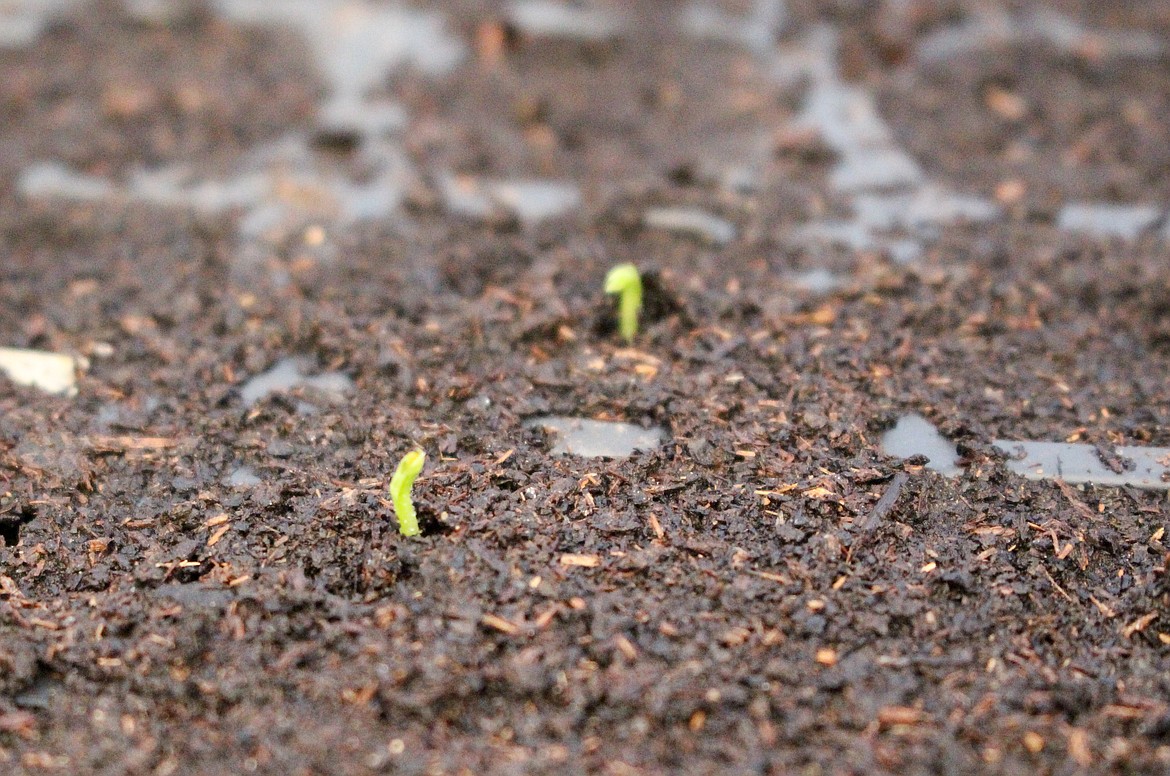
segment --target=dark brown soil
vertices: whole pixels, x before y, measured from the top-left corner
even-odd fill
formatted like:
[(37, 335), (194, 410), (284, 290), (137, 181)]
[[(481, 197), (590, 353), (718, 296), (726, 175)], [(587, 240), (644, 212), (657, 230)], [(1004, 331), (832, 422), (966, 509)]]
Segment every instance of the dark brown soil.
[[(508, 29), (502, 52), (473, 46), (504, 18), (502, 6), (460, 2), (447, 9), (474, 52), (451, 76), (404, 74), (386, 86), (408, 109), (407, 151), (420, 170), (578, 179), (586, 196), (582, 213), (532, 230), (447, 216), (424, 178), (410, 196), (408, 229), (384, 222), (325, 230), (336, 259), (316, 261), (309, 236), (286, 239), (249, 276), (237, 269), (234, 223), (141, 206), (30, 202), (0, 183), (0, 345), (84, 354), (91, 360), (74, 399), (0, 383), (0, 771), (11, 773), (789, 774), (1170, 773), (1170, 632), (1166, 494), (1026, 481), (1008, 473), (989, 443), (996, 437), (1170, 446), (1170, 290), (1163, 244), (1150, 235), (1131, 243), (1065, 235), (1052, 222), (1063, 201), (1166, 202), (1170, 80), (1166, 60), (1080, 63), (1058, 50), (980, 51), (922, 71), (891, 53), (891, 26), (907, 47), (936, 22), (906, 28), (840, 1), (795, 4), (788, 38), (820, 18), (837, 25), (903, 147), (954, 189), (993, 198), (1004, 179), (1023, 180), (1027, 193), (992, 225), (947, 227), (917, 265), (899, 267), (880, 254), (843, 252), (829, 261), (849, 274), (841, 291), (814, 297), (784, 279), (816, 261), (781, 238), (829, 203), (824, 149), (770, 155), (758, 193), (728, 193), (709, 168), (747, 154), (797, 113), (800, 91), (773, 85), (750, 53), (665, 32), (675, 5), (635, 6), (643, 21), (625, 39), (596, 45), (528, 39)], [(58, 21), (34, 46), (0, 55), (0, 171), (55, 158), (97, 175), (178, 160), (222, 171), (254, 144), (308, 123), (319, 91), (308, 55), (288, 33), (237, 26), (202, 12), (169, 27), (147, 27), (100, 5)], [(549, 439), (523, 421), (547, 413), (663, 425), (670, 442), (622, 461), (549, 456)], [(922, 413), (959, 444), (967, 470), (952, 480), (879, 451), (880, 431), (905, 411)], [(623, 260), (659, 270), (654, 310), (632, 349), (599, 324), (613, 312), (600, 290), (606, 268)], [(306, 390), (243, 406), (239, 386), (289, 355), (350, 376), (357, 389), (340, 403)], [(640, 213), (654, 204), (697, 204), (736, 223), (740, 237), (723, 248), (641, 227)], [(416, 489), (425, 535), (398, 536), (385, 487), (400, 455), (418, 444), (430, 458)], [(1167, 30), (1168, 5), (1120, 3), (1108, 19), (1066, 3), (1083, 24)], [(1013, 90), (1030, 108), (1016, 123), (987, 112), (991, 85)], [(964, 3), (909, 3), (945, 21)], [(255, 488), (223, 483), (241, 465), (261, 476)], [(1004, 158), (1023, 135), (1033, 155)]]
[(101, 0), (51, 24), (33, 47), (0, 52), (0, 64), (6, 76), (0, 81), (0, 140), (5, 150), (0, 159), (5, 176), (35, 160), (57, 160), (96, 176), (118, 172), (132, 166), (152, 166), (179, 160), (204, 169), (218, 169), (249, 146), (304, 125), (313, 114), (317, 81), (311, 62), (299, 55), (300, 43), (294, 35), (281, 31), (243, 30), (196, 9), (168, 28), (142, 24), (123, 12), (117, 3)]

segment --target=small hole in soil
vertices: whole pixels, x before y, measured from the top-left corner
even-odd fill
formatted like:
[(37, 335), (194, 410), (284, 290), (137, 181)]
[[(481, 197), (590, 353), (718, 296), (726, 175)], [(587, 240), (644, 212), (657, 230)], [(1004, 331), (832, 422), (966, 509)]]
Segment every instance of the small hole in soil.
[(20, 524), (16, 523), (0, 522), (0, 545), (7, 546), (15, 546), (19, 539), (19, 532)]
[(341, 155), (348, 155), (356, 152), (361, 143), (361, 135), (358, 131), (342, 128), (322, 128), (317, 131), (313, 138), (313, 144), (320, 150)]
[(0, 514), (0, 546), (15, 547), (19, 541), (21, 527), (35, 519), (35, 513), (31, 508), (18, 506), (15, 511)]
[(677, 165), (667, 172), (667, 179), (673, 184), (684, 187), (694, 186), (697, 182), (698, 178), (694, 165), (688, 162)]
[(449, 534), (455, 530), (455, 526), (448, 522), (442, 521), (436, 513), (422, 505), (418, 505), (418, 518), (422, 536), (435, 536)]
[[(690, 328), (693, 323), (683, 303), (677, 295), (665, 285), (658, 271), (653, 269), (642, 272), (643, 291), (644, 295), (640, 324), (643, 327), (676, 315), (682, 326)], [(617, 299), (610, 295), (600, 301), (595, 316), (593, 328), (595, 335), (602, 337), (609, 337), (617, 331)]]

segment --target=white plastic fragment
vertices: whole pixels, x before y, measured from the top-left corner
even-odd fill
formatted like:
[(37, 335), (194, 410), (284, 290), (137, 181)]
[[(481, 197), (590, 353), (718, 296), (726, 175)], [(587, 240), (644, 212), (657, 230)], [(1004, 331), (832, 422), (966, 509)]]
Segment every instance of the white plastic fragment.
[(1154, 205), (1129, 205), (1089, 202), (1067, 203), (1058, 214), (1057, 225), (1060, 229), (1071, 232), (1088, 234), (1101, 237), (1114, 237), (1126, 240), (1134, 240), (1155, 225), (1162, 216), (1162, 209)]
[(531, 419), (525, 423), (525, 427), (539, 427), (558, 436), (551, 451), (553, 455), (574, 455), (587, 458), (605, 457), (610, 458), (626, 458), (638, 450), (652, 450), (661, 445), (667, 434), (660, 428), (645, 429), (632, 424), (559, 416), (549, 416)]
[(253, 487), (262, 483), (263, 481), (254, 471), (244, 465), (233, 470), (230, 474), (223, 478), (223, 482), (229, 486), (242, 488), (247, 487)]
[[(1093, 444), (1056, 442), (996, 440), (991, 444), (1007, 457), (1007, 469), (1029, 480), (1061, 480), (1070, 484), (1090, 484), (1109, 487), (1125, 486), (1151, 490), (1170, 490), (1170, 447), (1121, 446), (1114, 449), (1124, 467), (1120, 472), (1104, 464)], [(901, 458), (924, 454), (929, 460), (927, 467), (948, 476), (957, 476), (960, 472), (957, 450), (930, 422), (918, 415), (911, 414), (901, 417), (895, 426), (883, 434), (881, 444), (884, 453)]]
[(786, 279), (789, 285), (795, 288), (815, 294), (826, 294), (841, 288), (846, 282), (845, 278), (825, 268), (821, 267), (787, 275)]
[(533, 225), (548, 219), (558, 217), (579, 207), (581, 203), (580, 192), (574, 184), (554, 181), (517, 179), (493, 182), (490, 188), (492, 197), (499, 203), (513, 213), (523, 223)]
[[(779, 84), (794, 85), (807, 80), (805, 104), (792, 128), (802, 131), (813, 130), (838, 157), (829, 177), (830, 188), (852, 201), (853, 213), (849, 218), (818, 218), (792, 231), (798, 242), (815, 245), (841, 245), (857, 250), (886, 250), (900, 264), (917, 259), (927, 241), (935, 238), (940, 227), (957, 221), (984, 222), (997, 218), (1001, 212), (994, 203), (954, 191), (930, 179), (916, 160), (899, 144), (895, 133), (880, 114), (875, 93), (844, 80), (838, 64), (839, 35), (835, 29), (824, 25), (813, 28), (801, 42), (783, 47), (775, 62), (773, 74)], [(889, 232), (906, 232), (904, 238)]]
[(54, 18), (66, 12), (78, 0), (0, 0), (0, 49), (13, 49), (26, 47), (34, 43), (49, 22)]
[(355, 0), (213, 0), (213, 8), (232, 21), (264, 25), (285, 25), (303, 33), (314, 50), (319, 67), (333, 98), (344, 97), (361, 100), (380, 86), (387, 72), (409, 64), (427, 74), (442, 74), (454, 68), (466, 55), (466, 47), (462, 40), (449, 30), (443, 14), (399, 5)]
[(77, 361), (71, 356), (27, 349), (0, 348), (0, 371), (10, 380), (17, 385), (33, 387), (52, 394), (72, 396), (77, 394), (76, 381)]
[(725, 245), (736, 238), (736, 226), (730, 222), (701, 209), (692, 207), (660, 207), (647, 210), (644, 215), (643, 222), (647, 227), (691, 235), (702, 239), (715, 245)]
[(928, 460), (926, 468), (936, 471), (945, 476), (957, 476), (961, 471), (957, 464), (959, 456), (955, 445), (943, 436), (934, 425), (920, 415), (911, 414), (900, 417), (895, 426), (884, 433), (881, 439), (881, 447), (886, 454), (900, 458), (908, 458), (919, 455), (925, 456)]
[(784, 0), (755, 0), (748, 15), (734, 15), (726, 13), (717, 5), (707, 2), (692, 2), (687, 8), (682, 17), (683, 28), (694, 37), (724, 41), (737, 44), (761, 55), (767, 54), (773, 47), (776, 34), (785, 27), (788, 17), (788, 9)]
[(60, 163), (54, 162), (43, 162), (32, 165), (20, 173), (17, 183), (18, 189), (23, 196), (31, 198), (60, 198), (81, 201), (101, 201), (113, 198), (118, 194), (116, 187), (110, 182), (104, 179), (79, 173)]
[(1079, 443), (994, 440), (994, 446), (1009, 457), (1006, 463), (1008, 469), (1028, 479), (1039, 480), (1060, 479), (1071, 484), (1093, 484), (1101, 486), (1125, 486), (1154, 490), (1170, 490), (1170, 448), (1130, 446), (1120, 446), (1115, 449), (1119, 458), (1129, 463), (1130, 467), (1118, 473), (1105, 465), (1100, 459), (1093, 445)]
[(303, 386), (320, 394), (330, 400), (340, 402), (354, 389), (353, 381), (347, 376), (338, 372), (328, 372), (315, 375), (306, 374), (315, 368), (310, 359), (289, 357), (281, 360), (267, 371), (253, 376), (240, 389), (240, 396), (246, 406), (251, 406), (272, 394), (286, 392)]
[[(118, 179), (88, 176), (57, 162), (36, 163), (22, 172), (17, 185), (23, 196), (121, 204), (141, 202), (163, 207), (188, 208), (208, 216), (239, 214), (238, 234), (244, 241), (278, 239), (307, 224), (332, 220), (344, 224), (393, 217), (416, 173), (398, 138), (392, 135), (407, 123), (404, 108), (379, 96), (388, 73), (407, 66), (430, 76), (447, 73), (466, 57), (467, 45), (448, 25), (443, 13), (374, 0), (212, 0), (206, 5), (230, 22), (287, 27), (304, 34), (326, 88), (319, 110), (319, 133), (353, 135), (358, 143), (353, 166), (363, 173), (358, 177), (317, 153), (311, 133), (297, 132), (256, 145), (225, 177), (208, 179), (185, 163), (136, 171)], [(10, 18), (39, 20), (52, 10), (80, 0), (0, 0), (0, 49), (4, 45)], [(184, 6), (167, 0), (129, 0), (132, 14), (166, 14), (170, 6)]]
[(1064, 53), (1079, 55), (1087, 54), (1106, 60), (1155, 60), (1165, 53), (1168, 44), (1158, 36), (1138, 29), (1087, 29), (1072, 18), (1054, 9), (1039, 7), (1017, 13), (1011, 13), (992, 4), (986, 4), (960, 23), (939, 28), (936, 32), (926, 35), (916, 47), (915, 57), (919, 63), (947, 62), (970, 52), (990, 52), (1007, 45), (1047, 44)]
[(437, 178), (438, 188), (446, 209), (453, 214), (479, 220), (488, 218), (499, 209), (513, 215), (526, 226), (533, 227), (546, 220), (564, 215), (580, 207), (582, 195), (575, 184), (550, 180), (530, 179), (480, 179), (441, 173)]
[(622, 31), (624, 25), (620, 18), (601, 9), (593, 9), (555, 0), (520, 0), (512, 3), (509, 8), (510, 21), (522, 32), (533, 37), (564, 38), (583, 41), (601, 41), (617, 37)]

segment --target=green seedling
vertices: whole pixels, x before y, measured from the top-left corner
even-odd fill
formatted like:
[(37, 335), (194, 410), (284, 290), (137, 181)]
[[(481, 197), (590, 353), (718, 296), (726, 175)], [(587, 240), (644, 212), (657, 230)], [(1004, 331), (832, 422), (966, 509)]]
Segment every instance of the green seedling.
[(400, 533), (404, 536), (416, 536), (421, 534), (411, 494), (413, 484), (423, 468), (426, 456), (424, 451), (415, 449), (406, 454), (399, 464), (390, 481), (389, 490), (394, 511), (398, 521)]
[(643, 288), (641, 277), (635, 265), (628, 263), (611, 267), (605, 278), (605, 294), (619, 294), (619, 333), (628, 342), (632, 342), (637, 332), (639, 314), (642, 306)]

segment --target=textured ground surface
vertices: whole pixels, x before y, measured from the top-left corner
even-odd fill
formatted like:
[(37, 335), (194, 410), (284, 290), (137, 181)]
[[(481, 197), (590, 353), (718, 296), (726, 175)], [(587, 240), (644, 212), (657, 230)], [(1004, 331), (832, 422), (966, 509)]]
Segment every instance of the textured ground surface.
[[(893, 2), (589, 3), (566, 15), (572, 29), (539, 30), (538, 8), (468, 0), (381, 6), (361, 2), (172, 4), (0, 1), (0, 145), (0, 344), (85, 357), (76, 397), (53, 396), (0, 379), (0, 772), (13, 773), (789, 774), (1164, 773), (1170, 770), (1170, 631), (1166, 493), (1024, 480), (1008, 472), (991, 439), (1090, 442), (1121, 471), (1116, 445), (1170, 446), (1170, 291), (1164, 232), (1170, 183), (1170, 2)], [(665, 430), (665, 443), (624, 460), (551, 455), (554, 439), (527, 422), (544, 414), (626, 422)], [(907, 412), (923, 415), (958, 445), (963, 473), (951, 478), (881, 452), (881, 433)], [(606, 268), (625, 260), (651, 271), (643, 329), (632, 348), (619, 341), (601, 287)], [(430, 458), (416, 489), (425, 535), (399, 538), (384, 488), (399, 457), (418, 444)], [(286, 362), (319, 379), (261, 397), (250, 379)], [(551, 181), (564, 196), (532, 199), (518, 185)], [(684, 209), (699, 232), (662, 229)]]

